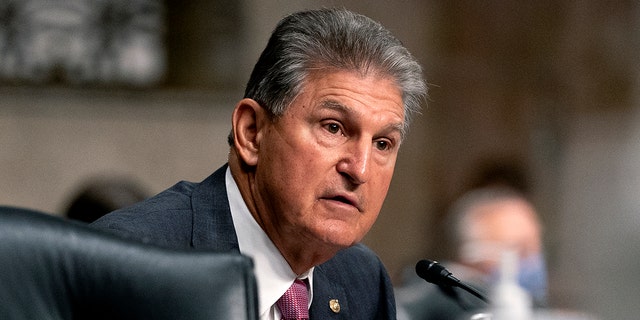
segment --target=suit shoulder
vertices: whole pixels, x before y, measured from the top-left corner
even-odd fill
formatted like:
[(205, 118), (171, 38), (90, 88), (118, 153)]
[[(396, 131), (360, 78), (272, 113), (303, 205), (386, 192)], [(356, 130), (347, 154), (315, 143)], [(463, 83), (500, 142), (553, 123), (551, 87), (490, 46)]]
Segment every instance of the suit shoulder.
[(168, 210), (181, 210), (190, 209), (191, 195), (197, 184), (195, 183), (185, 181), (181, 181), (171, 187), (152, 197), (128, 207), (117, 210), (105, 216), (106, 217), (121, 215), (147, 215)]
[(386, 271), (379, 257), (369, 248), (363, 244), (358, 244), (342, 250), (331, 259), (323, 264), (322, 263), (319, 267), (326, 270), (330, 270), (344, 274), (345, 270), (350, 270), (347, 272), (361, 274), (366, 277), (368, 275), (369, 277), (374, 274), (386, 276)]
[(192, 218), (191, 195), (197, 184), (190, 182), (183, 181), (152, 197), (128, 207), (117, 210), (106, 215), (91, 224), (94, 227), (107, 230), (128, 237), (139, 238), (147, 242), (157, 242), (159, 237), (163, 238), (171, 235), (183, 237), (187, 236), (186, 230), (190, 232)]

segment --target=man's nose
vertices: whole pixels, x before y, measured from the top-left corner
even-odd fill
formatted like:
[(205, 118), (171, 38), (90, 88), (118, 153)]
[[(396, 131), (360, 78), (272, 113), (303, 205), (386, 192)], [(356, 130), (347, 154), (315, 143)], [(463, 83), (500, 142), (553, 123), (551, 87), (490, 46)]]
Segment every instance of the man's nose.
[(370, 163), (373, 144), (369, 141), (358, 141), (345, 146), (344, 154), (337, 165), (337, 169), (341, 174), (345, 176), (353, 183), (359, 185), (368, 181), (370, 174)]

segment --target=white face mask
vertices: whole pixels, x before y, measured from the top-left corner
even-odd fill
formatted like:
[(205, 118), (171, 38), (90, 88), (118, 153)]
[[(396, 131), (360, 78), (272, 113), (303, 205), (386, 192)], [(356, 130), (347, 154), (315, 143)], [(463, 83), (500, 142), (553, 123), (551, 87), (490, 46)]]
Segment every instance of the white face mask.
[[(522, 287), (530, 294), (536, 306), (545, 306), (547, 298), (547, 271), (545, 259), (543, 253), (535, 253), (519, 259), (518, 274), (518, 284)], [(499, 261), (501, 254), (509, 248), (502, 243), (494, 242), (481, 241), (479, 242), (471, 242), (467, 243), (461, 247), (462, 256), (465, 262), (470, 263), (477, 263), (481, 261), (492, 261), (496, 262), (496, 267), (485, 277), (485, 283), (489, 286), (496, 284), (499, 279)]]
[(530, 293), (535, 303), (544, 305), (546, 304), (547, 292), (547, 272), (546, 263), (543, 254), (535, 254), (520, 260), (518, 281), (520, 285)]

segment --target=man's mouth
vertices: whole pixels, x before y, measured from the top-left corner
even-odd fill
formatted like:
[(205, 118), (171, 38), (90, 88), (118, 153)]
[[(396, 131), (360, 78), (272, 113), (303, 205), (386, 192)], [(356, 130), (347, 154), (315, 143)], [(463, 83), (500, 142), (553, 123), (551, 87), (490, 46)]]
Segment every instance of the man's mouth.
[(345, 195), (339, 194), (340, 195), (335, 195), (327, 197), (324, 197), (324, 199), (338, 202), (351, 206), (355, 208), (360, 212), (362, 212), (362, 208), (360, 206), (358, 199), (354, 196)]

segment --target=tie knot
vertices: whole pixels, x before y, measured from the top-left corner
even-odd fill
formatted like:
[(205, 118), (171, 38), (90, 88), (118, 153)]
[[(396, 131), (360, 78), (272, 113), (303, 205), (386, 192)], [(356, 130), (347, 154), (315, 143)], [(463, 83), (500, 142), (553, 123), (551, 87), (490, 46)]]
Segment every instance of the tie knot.
[(309, 319), (308, 310), (308, 294), (306, 280), (304, 281), (297, 279), (276, 303), (282, 315), (282, 319), (287, 320), (294, 320)]

